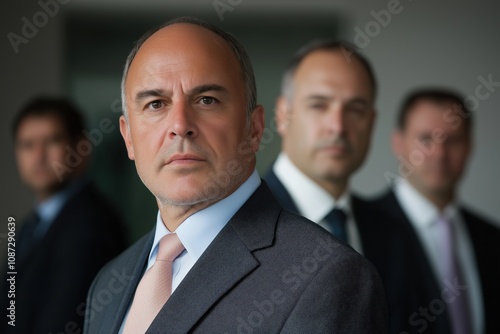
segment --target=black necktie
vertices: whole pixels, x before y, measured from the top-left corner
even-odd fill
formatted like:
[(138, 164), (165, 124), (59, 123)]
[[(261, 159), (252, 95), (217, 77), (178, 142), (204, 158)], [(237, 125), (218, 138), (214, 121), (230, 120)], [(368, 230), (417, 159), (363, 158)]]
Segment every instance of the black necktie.
[(18, 256), (19, 262), (23, 262), (27, 257), (31, 249), (36, 242), (35, 233), (36, 229), (40, 222), (41, 218), (35, 210), (27, 219), (23, 225), (19, 235), (18, 248)]
[(346, 215), (343, 210), (335, 208), (325, 217), (325, 220), (328, 224), (333, 234), (338, 238), (346, 242), (348, 241), (347, 237), (346, 224)]

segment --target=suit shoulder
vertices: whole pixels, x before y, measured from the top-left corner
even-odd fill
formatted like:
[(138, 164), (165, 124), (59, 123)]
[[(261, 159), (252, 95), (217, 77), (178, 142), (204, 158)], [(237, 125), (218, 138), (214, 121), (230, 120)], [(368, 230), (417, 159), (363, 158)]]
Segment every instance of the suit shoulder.
[(488, 218), (474, 210), (468, 207), (461, 206), (460, 209), (465, 219), (466, 219), (490, 226), (495, 230), (499, 230), (499, 223)]
[(496, 240), (500, 240), (500, 226), (497, 222), (493, 221), (470, 209), (465, 207), (461, 207), (460, 210), (465, 221), (470, 231), (473, 236), (482, 236), (489, 239)]
[(67, 206), (71, 208), (73, 211), (77, 211), (86, 217), (91, 217), (98, 218), (102, 220), (104, 219), (119, 220), (120, 216), (114, 205), (110, 201), (97, 187), (92, 184), (89, 184), (76, 194), (72, 198), (68, 200)]
[(305, 254), (313, 252), (319, 247), (332, 251), (336, 255), (332, 258), (344, 257), (348, 257), (355, 261), (368, 262), (367, 260), (348, 245), (337, 238), (317, 224), (299, 215), (285, 209), (283, 209), (280, 214), (278, 221), (276, 233), (277, 238), (276, 242), (287, 243), (298, 253)]
[(394, 191), (393, 193), (392, 189), (387, 189), (377, 194), (372, 196), (369, 198), (365, 198), (363, 201), (370, 204), (371, 205), (383, 205), (394, 200), (395, 198)]
[(57, 218), (59, 220), (72, 222), (69, 224), (63, 223), (65, 229), (75, 231), (80, 231), (77, 233), (90, 234), (96, 237), (100, 235), (105, 236), (112, 234), (118, 239), (125, 241), (128, 232), (123, 220), (119, 213), (104, 195), (95, 187), (90, 183), (71, 197), (62, 208)]

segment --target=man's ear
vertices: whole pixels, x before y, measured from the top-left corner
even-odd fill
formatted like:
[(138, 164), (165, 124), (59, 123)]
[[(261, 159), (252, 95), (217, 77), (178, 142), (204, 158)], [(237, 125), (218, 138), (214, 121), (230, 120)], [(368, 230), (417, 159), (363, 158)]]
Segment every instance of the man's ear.
[(290, 119), (291, 116), (288, 111), (289, 109), (289, 104), (287, 99), (285, 96), (281, 95), (276, 99), (275, 110), (275, 115), (276, 127), (279, 134), (283, 137), (286, 130), (288, 126)]
[(130, 131), (127, 120), (126, 120), (125, 116), (122, 115), (119, 120), (120, 124), (120, 131), (125, 143), (129, 159), (134, 160), (135, 158)]
[(264, 130), (265, 122), (264, 109), (262, 105), (257, 105), (255, 109), (252, 111), (251, 118), (251, 141), (252, 151), (256, 153), (259, 149), (260, 142), (262, 138)]

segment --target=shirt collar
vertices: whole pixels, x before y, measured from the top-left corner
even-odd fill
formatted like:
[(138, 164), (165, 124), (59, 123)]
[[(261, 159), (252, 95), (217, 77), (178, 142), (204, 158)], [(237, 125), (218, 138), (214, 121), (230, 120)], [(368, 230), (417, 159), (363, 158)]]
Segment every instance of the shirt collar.
[(408, 217), (410, 221), (420, 228), (429, 227), (436, 223), (440, 216), (444, 216), (452, 220), (458, 215), (458, 206), (454, 203), (450, 203), (441, 213), (437, 207), (413, 187), (406, 179), (403, 179), (397, 183), (394, 190), (395, 194)]
[(45, 234), (52, 224), (62, 209), (66, 202), (88, 182), (86, 179), (82, 178), (80, 179), (76, 179), (72, 181), (65, 187), (52, 196), (45, 200), (39, 203), (35, 206), (35, 210), (40, 217), (40, 222), (36, 228), (34, 233), (37, 238), (41, 237)]
[(53, 221), (60, 211), (68, 199), (83, 186), (87, 182), (83, 179), (79, 179), (77, 180), (71, 181), (68, 185), (47, 199), (40, 202), (36, 204), (35, 210), (39, 214), (41, 221), (48, 222)]
[(49, 198), (39, 203), (36, 207), (36, 211), (40, 217), (41, 221), (51, 221), (55, 218), (67, 199), (67, 193), (68, 193), (67, 189), (63, 189), (65, 190), (60, 191)]
[(343, 210), (346, 214), (350, 213), (349, 191), (345, 191), (339, 199), (336, 199), (320, 186), (312, 180), (295, 166), (285, 153), (281, 152), (278, 157), (273, 167), (274, 172), (290, 195), (297, 207), (300, 213), (305, 217), (314, 222), (319, 222), (335, 207)]
[[(195, 261), (199, 258), (222, 229), (227, 223), (255, 191), (260, 186), (261, 182), (258, 172), (254, 170), (250, 177), (235, 191), (231, 195), (212, 205), (189, 216), (175, 231), (184, 246), (186, 250)], [(154, 241), (149, 256), (150, 262), (156, 254), (159, 242), (164, 235), (172, 233), (164, 225), (159, 211), (158, 210)]]

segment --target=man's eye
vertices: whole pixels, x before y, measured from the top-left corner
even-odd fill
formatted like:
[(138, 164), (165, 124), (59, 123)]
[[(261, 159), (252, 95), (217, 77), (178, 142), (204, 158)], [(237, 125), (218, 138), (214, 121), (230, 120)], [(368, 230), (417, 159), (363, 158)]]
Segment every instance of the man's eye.
[(25, 151), (30, 150), (34, 147), (34, 143), (30, 141), (26, 142), (21, 142), (17, 144), (17, 148)]
[(361, 108), (356, 107), (352, 107), (347, 109), (347, 111), (350, 113), (358, 114), (360, 115), (364, 114), (365, 110)]
[(216, 103), (216, 99), (212, 97), (204, 96), (206, 97), (202, 97), (200, 100), (202, 104), (209, 105)]
[(152, 109), (159, 109), (163, 107), (163, 102), (162, 102), (158, 100), (157, 101), (153, 101), (148, 104), (148, 107)]
[(423, 136), (425, 137), (421, 137), (419, 138), (421, 143), (425, 144), (429, 144), (432, 143), (432, 138), (429, 136)]
[(315, 110), (325, 110), (327, 109), (327, 105), (323, 103), (314, 103), (309, 106), (310, 109)]

